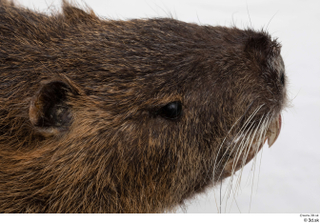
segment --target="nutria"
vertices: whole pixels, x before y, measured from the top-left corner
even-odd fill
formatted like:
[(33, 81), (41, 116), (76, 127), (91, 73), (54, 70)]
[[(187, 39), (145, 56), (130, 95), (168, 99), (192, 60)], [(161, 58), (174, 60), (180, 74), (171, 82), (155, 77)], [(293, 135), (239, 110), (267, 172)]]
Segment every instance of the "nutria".
[(212, 186), (216, 185), (242, 167), (255, 156), (267, 139), (270, 147), (279, 135), (281, 124), (281, 113), (286, 101), (286, 79), (283, 61), (280, 54), (280, 44), (265, 31), (243, 30), (236, 28), (205, 26), (182, 22), (171, 18), (137, 19), (122, 21), (101, 19), (91, 10), (82, 10), (64, 1), (62, 13), (48, 15), (18, 7), (4, 0), (0, 0), (0, 183), (0, 212), (160, 212), (171, 211), (186, 200)]

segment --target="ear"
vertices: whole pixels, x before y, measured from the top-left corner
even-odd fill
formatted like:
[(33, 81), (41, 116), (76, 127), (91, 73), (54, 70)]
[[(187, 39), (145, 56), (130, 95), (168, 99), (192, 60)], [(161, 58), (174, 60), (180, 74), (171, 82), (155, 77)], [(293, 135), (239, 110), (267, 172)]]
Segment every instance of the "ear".
[(29, 111), (29, 117), (31, 122), (36, 128), (39, 132), (45, 136), (56, 135), (65, 131), (67, 131), (72, 122), (72, 114), (71, 107), (67, 104), (68, 95), (72, 94), (72, 88), (67, 84), (61, 81), (53, 81), (43, 85), (33, 98), (30, 104)]

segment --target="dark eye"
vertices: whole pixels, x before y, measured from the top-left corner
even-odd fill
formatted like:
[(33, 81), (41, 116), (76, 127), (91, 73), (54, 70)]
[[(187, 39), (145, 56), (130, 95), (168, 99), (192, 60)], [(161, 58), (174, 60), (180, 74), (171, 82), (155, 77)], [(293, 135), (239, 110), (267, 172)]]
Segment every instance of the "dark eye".
[(284, 72), (281, 72), (280, 80), (282, 85), (284, 86), (285, 84), (285, 77)]
[(169, 103), (161, 108), (158, 113), (159, 114), (163, 117), (169, 119), (176, 119), (180, 117), (182, 110), (182, 105), (180, 101), (177, 101)]

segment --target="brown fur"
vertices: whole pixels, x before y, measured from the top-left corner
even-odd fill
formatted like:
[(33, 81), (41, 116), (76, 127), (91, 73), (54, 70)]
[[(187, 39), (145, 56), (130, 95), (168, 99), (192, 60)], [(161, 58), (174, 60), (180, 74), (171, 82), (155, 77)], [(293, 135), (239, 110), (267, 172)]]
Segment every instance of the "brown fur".
[[(266, 32), (223, 27), (201, 26), (170, 19), (152, 19), (123, 21), (101, 20), (92, 11), (85, 12), (65, 2), (62, 13), (49, 16), (18, 7), (0, 0), (0, 212), (158, 212), (169, 211), (191, 197), (228, 176), (222, 169), (227, 159), (217, 152), (224, 139), (231, 144), (232, 138), (255, 108), (262, 104), (266, 104), (257, 114), (253, 122), (270, 111), (274, 117), (281, 112), (285, 98), (284, 83), (281, 83), (279, 71), (270, 63), (271, 59), (280, 57), (280, 46)], [(164, 105), (179, 100), (182, 105), (182, 114), (174, 119), (163, 117), (159, 112)], [(215, 167), (214, 160), (220, 161), (221, 165)], [(239, 123), (233, 126), (240, 117)]]

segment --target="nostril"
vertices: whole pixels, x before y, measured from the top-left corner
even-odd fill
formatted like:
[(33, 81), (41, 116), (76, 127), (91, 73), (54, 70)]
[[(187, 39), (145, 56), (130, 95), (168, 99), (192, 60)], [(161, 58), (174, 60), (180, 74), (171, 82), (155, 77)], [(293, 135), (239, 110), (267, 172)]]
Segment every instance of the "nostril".
[(282, 85), (284, 86), (285, 84), (285, 76), (283, 71), (281, 74), (280, 80)]

